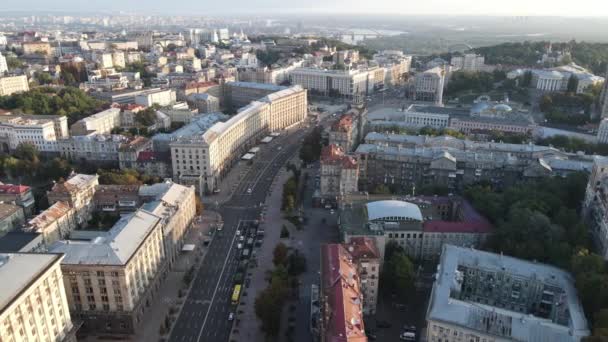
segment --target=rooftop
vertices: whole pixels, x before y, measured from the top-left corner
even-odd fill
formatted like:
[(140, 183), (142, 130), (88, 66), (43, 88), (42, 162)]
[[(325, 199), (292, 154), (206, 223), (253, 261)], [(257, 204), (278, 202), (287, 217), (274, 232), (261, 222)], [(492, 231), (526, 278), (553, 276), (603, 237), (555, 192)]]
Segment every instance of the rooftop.
[(340, 164), (344, 168), (350, 169), (357, 168), (357, 160), (351, 156), (346, 155), (340, 146), (332, 144), (322, 148), (321, 155), (321, 162), (324, 164)]
[(7, 203), (0, 203), (0, 220), (2, 220), (13, 215), (17, 212), (24, 210), (19, 206)]
[[(567, 272), (552, 266), (487, 252), (448, 245), (444, 245), (437, 276), (433, 287), (427, 315), (427, 319), (439, 321), (463, 327), (510, 340), (523, 341), (579, 341), (590, 333), (582, 307), (578, 300), (572, 277)], [(524, 301), (539, 300), (539, 307), (548, 308), (548, 318), (531, 315), (526, 309), (522, 312), (475, 301), (461, 294), (470, 290), (469, 278), (491, 284), (496, 277), (513, 279), (513, 284), (508, 286), (508, 301), (518, 301), (519, 297)], [(520, 291), (539, 291), (538, 295), (526, 299), (520, 295)], [(497, 288), (504, 287), (505, 283), (498, 280)], [(484, 279), (476, 278), (477, 274), (487, 275)], [(521, 285), (529, 282), (533, 285), (525, 288)], [(530, 303), (523, 303), (524, 307)]]
[(56, 254), (12, 253), (6, 254), (0, 252), (0, 279), (3, 279), (0, 283), (0, 314), (2, 314), (14, 300), (18, 297), (36, 280), (53, 265), (61, 259), (61, 255)]
[(6, 233), (7, 234), (0, 238), (0, 253), (9, 253), (18, 252), (27, 245), (35, 239), (42, 235), (39, 233), (35, 233), (19, 231), (11, 231)]
[(233, 82), (227, 82), (226, 85), (233, 87), (251, 88), (264, 90), (276, 92), (282, 90), (287, 89), (286, 87), (273, 84), (264, 83), (248, 82), (240, 82), (237, 81)]
[(97, 182), (98, 176), (97, 174), (93, 175), (79, 174), (73, 174), (67, 181), (55, 183), (51, 191), (52, 192), (68, 193), (77, 192), (82, 189), (93, 184), (93, 183)]
[(370, 202), (366, 204), (367, 213), (368, 217), (368, 221), (394, 221), (396, 222), (405, 220), (406, 221), (410, 220), (421, 221), (423, 220), (422, 214), (419, 207), (416, 205), (408, 202), (397, 200), (384, 200), (380, 201)]
[(71, 209), (68, 203), (62, 201), (58, 201), (45, 210), (35, 217), (28, 221), (27, 227), (24, 228), (24, 231), (35, 232), (41, 233), (46, 227), (53, 223), (58, 219), (62, 217), (68, 213)]
[(122, 216), (118, 222), (107, 232), (101, 232), (98, 237), (90, 241), (81, 241), (67, 240), (59, 241), (50, 246), (48, 249), (54, 253), (64, 253), (65, 257), (61, 264), (119, 265), (122, 266), (127, 264), (130, 259), (152, 231), (156, 228), (160, 218), (153, 214), (141, 209), (134, 213)]
[(29, 186), (22, 185), (4, 184), (0, 184), (0, 194), (22, 194), (30, 190)]

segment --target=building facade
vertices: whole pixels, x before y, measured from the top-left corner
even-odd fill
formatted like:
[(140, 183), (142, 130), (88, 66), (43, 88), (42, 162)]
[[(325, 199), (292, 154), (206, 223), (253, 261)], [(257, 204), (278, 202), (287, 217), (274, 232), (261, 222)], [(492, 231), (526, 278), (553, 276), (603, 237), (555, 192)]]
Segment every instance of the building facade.
[(443, 105), (443, 95), (445, 79), (445, 71), (443, 67), (436, 67), (417, 74), (414, 77), (414, 81), (413, 98), (415, 101), (432, 102), (436, 105)]
[(81, 136), (91, 134), (89, 133), (106, 134), (110, 134), (114, 128), (120, 127), (121, 123), (121, 110), (118, 108), (111, 108), (92, 115), (78, 121), (71, 126), (71, 131), (72, 135), (77, 135)]
[(0, 117), (0, 144), (5, 153), (15, 150), (20, 144), (26, 143), (35, 146), (38, 151), (45, 153), (56, 153), (58, 148), (57, 141), (55, 121), (52, 119), (41, 118), (37, 115), (32, 117), (28, 116), (21, 116), (12, 115), (5, 117)]
[(350, 239), (349, 243), (345, 243), (344, 247), (352, 257), (352, 261), (356, 265), (360, 280), (361, 290), (363, 297), (363, 313), (366, 315), (374, 315), (376, 311), (380, 273), (380, 266), (382, 257), (377, 249), (375, 239), (364, 237), (355, 237)]
[(98, 179), (98, 175), (73, 174), (68, 180), (54, 184), (51, 190), (47, 194), (49, 204), (52, 205), (60, 201), (68, 204), (75, 212), (76, 224), (81, 225), (90, 219), (94, 206), (93, 198), (96, 188), (99, 184)]
[(329, 70), (306, 68), (296, 68), (289, 73), (290, 83), (300, 85), (311, 92), (326, 96), (343, 96), (349, 98), (355, 98), (358, 96), (364, 96), (373, 91), (374, 82), (373, 77), (373, 73), (363, 70)]
[(343, 149), (336, 145), (330, 145), (323, 148), (321, 155), (320, 168), (320, 195), (324, 198), (331, 198), (336, 199), (341, 196), (357, 192), (358, 190), (358, 177), (359, 171), (356, 159), (351, 156), (345, 155)]
[(22, 231), (41, 234), (45, 245), (48, 246), (59, 240), (67, 238), (71, 232), (78, 227), (77, 220), (75, 214), (75, 209), (65, 202), (59, 201), (53, 204), (48, 208), (27, 222)]
[(22, 207), (26, 218), (31, 216), (34, 212), (35, 206), (35, 200), (31, 188), (28, 186), (22, 185), (4, 184), (0, 183), (0, 201), (7, 203), (14, 203)]
[(25, 92), (29, 91), (29, 86), (27, 76), (23, 75), (18, 76), (6, 76), (0, 77), (0, 96), (8, 96), (17, 93)]

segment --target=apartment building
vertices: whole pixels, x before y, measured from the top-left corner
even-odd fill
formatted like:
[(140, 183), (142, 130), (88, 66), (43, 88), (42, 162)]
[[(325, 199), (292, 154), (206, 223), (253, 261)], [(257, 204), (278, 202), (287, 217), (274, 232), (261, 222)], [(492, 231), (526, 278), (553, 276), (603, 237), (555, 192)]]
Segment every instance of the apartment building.
[(565, 176), (574, 172), (590, 172), (596, 156), (563, 152), (552, 147), (528, 144), (510, 144), (490, 142), (479, 142), (459, 139), (448, 136), (437, 137), (415, 136), (375, 133), (368, 133), (365, 144), (361, 144), (355, 152), (359, 163), (360, 190), (371, 189), (382, 184), (400, 193), (410, 193), (413, 187), (427, 184), (442, 185), (454, 190), (461, 189), (466, 185), (482, 181), (487, 181), (499, 187), (508, 186), (529, 178), (553, 176)]
[(23, 209), (19, 206), (13, 204), (7, 203), (0, 203), (0, 237), (11, 231), (12, 231), (18, 228), (23, 224), (24, 220), (24, 216)]
[(443, 67), (436, 67), (414, 75), (414, 80), (413, 99), (416, 101), (431, 102), (437, 105), (443, 105), (443, 95), (446, 73)]
[(58, 141), (58, 152), (65, 158), (69, 160), (76, 161), (112, 165), (119, 165), (120, 148), (131, 141), (138, 138), (131, 138), (123, 135), (115, 134), (99, 134), (94, 132), (86, 135), (80, 135)]
[(571, 341), (576, 342), (584, 340), (590, 332), (582, 307), (577, 296), (574, 280), (570, 274), (556, 267), (474, 249), (445, 245), (441, 257), (431, 295), (426, 317), (427, 321), (426, 340), (430, 342), (481, 341), (535, 341), (546, 338), (555, 341)]
[(599, 117), (602, 118), (607, 118), (608, 116), (608, 66), (605, 79), (600, 96), (598, 103), (599, 107)]
[(456, 69), (466, 71), (474, 72), (485, 71), (485, 57), (480, 55), (474, 54), (465, 54), (460, 56), (452, 56), (450, 64)]
[[(172, 134), (175, 138), (169, 143), (170, 147), (174, 179), (181, 184), (194, 185), (200, 193), (214, 190), (217, 183), (240, 157), (247, 150), (267, 133), (277, 131), (293, 125), (304, 120), (307, 114), (307, 100), (306, 91), (297, 85), (289, 88), (282, 88), (278, 91), (259, 99), (240, 109), (237, 114), (231, 117), (226, 122), (217, 122), (216, 116), (211, 116), (207, 123), (214, 123), (210, 126), (203, 122), (204, 131), (199, 124), (187, 128), (177, 134)], [(236, 94), (240, 92), (238, 82), (229, 84), (229, 92)], [(245, 83), (245, 93), (257, 88)]]
[(51, 252), (64, 254), (61, 266), (68, 303), (73, 316), (83, 321), (82, 330), (88, 332), (124, 334), (133, 334), (143, 325), (142, 319), (148, 303), (156, 296), (165, 259), (160, 217), (141, 209), (134, 213), (124, 216), (107, 232), (102, 232), (91, 241), (75, 240), (58, 241), (49, 248)]
[(69, 179), (54, 184), (51, 190), (47, 192), (48, 202), (52, 205), (60, 201), (68, 204), (75, 212), (76, 223), (80, 225), (89, 220), (92, 212), (94, 210), (93, 199), (96, 188), (99, 184), (98, 179), (98, 175), (72, 174)]
[(63, 286), (63, 279), (60, 264), (63, 259), (62, 255), (56, 254), (26, 253), (0, 253), (0, 279), (4, 279), (0, 284), (0, 340), (5, 341), (55, 341), (76, 342), (75, 333), (79, 326), (73, 324), (67, 302), (66, 293)]
[(36, 41), (34, 42), (25, 42), (22, 44), (23, 50), (24, 55), (28, 55), (41, 54), (47, 56), (52, 56), (52, 48), (49, 42)]
[(354, 98), (358, 96), (364, 96), (373, 91), (374, 81), (373, 74), (365, 70), (329, 70), (306, 68), (296, 68), (290, 72), (289, 76), (291, 84), (297, 84), (314, 93), (326, 96), (343, 96), (349, 98)]
[(374, 55), (373, 60), (375, 62), (380, 66), (386, 69), (385, 81), (387, 85), (396, 85), (403, 84), (406, 79), (406, 74), (410, 72), (412, 56), (405, 55), (402, 51), (390, 50), (385, 50)]
[(147, 94), (149, 92), (156, 92), (162, 90), (159, 88), (150, 88), (146, 89), (132, 89), (115, 91), (107, 92), (92, 92), (91, 95), (96, 98), (112, 103), (116, 103), (121, 105), (130, 104), (135, 104), (138, 96)]
[(320, 195), (324, 198), (331, 198), (335, 199), (341, 196), (353, 193), (358, 191), (358, 178), (359, 172), (357, 160), (351, 156), (345, 155), (343, 149), (339, 146), (333, 144), (323, 147), (320, 160)]
[(343, 244), (344, 247), (352, 257), (352, 261), (356, 265), (360, 280), (360, 286), (363, 297), (363, 313), (366, 315), (374, 315), (376, 312), (380, 273), (380, 265), (383, 258), (377, 249), (375, 239), (366, 237), (354, 237), (347, 243)]
[(67, 202), (59, 201), (53, 204), (48, 208), (27, 222), (22, 229), (24, 232), (41, 234), (44, 243), (47, 247), (59, 240), (67, 238), (71, 232), (77, 228), (78, 226), (75, 209), (71, 207)]
[(119, 147), (118, 154), (118, 160), (120, 169), (132, 169), (136, 167), (137, 160), (140, 153), (144, 151), (150, 150), (152, 147), (152, 142), (150, 139), (140, 136), (136, 136), (138, 137), (131, 138), (121, 143)]
[(24, 214), (26, 218), (31, 216), (34, 213), (35, 203), (34, 197), (30, 187), (28, 186), (22, 185), (4, 184), (0, 182), (0, 201), (7, 203), (14, 203), (19, 206), (23, 208)]
[(264, 97), (272, 93), (286, 89), (286, 87), (271, 84), (248, 82), (226, 82), (223, 86), (223, 98), (226, 105), (235, 108), (240, 108), (246, 106), (252, 102)]
[(348, 342), (367, 342), (363, 317), (363, 306), (361, 285), (356, 265), (352, 262), (352, 257), (343, 245), (337, 244), (327, 244), (321, 246), (321, 257), (320, 316), (316, 326), (318, 330), (319, 342), (343, 341)]
[(188, 96), (187, 101), (189, 105), (197, 109), (199, 113), (207, 113), (216, 112), (220, 110), (220, 103), (219, 99), (209, 94), (205, 93), (196, 93)]
[(6, 57), (0, 53), (0, 75), (2, 75), (9, 70), (8, 67), (6, 59)]
[(18, 76), (0, 76), (0, 96), (8, 96), (17, 93), (25, 92), (29, 91), (29, 86), (27, 76), (23, 75)]
[(457, 196), (437, 197), (422, 196), (414, 197), (410, 196), (400, 197), (381, 195), (362, 195), (352, 194), (346, 197), (340, 202), (339, 221), (339, 227), (344, 242), (350, 242), (353, 237), (367, 237), (374, 238), (380, 255), (384, 255), (385, 247), (388, 242), (393, 241), (403, 248), (410, 257), (419, 260), (435, 260), (439, 258), (442, 246), (446, 244), (451, 244), (467, 247), (477, 247), (483, 244), (493, 228), (489, 221), (475, 211), (473, 207), (465, 200)]
[(586, 189), (582, 213), (585, 220), (589, 226), (589, 230), (596, 248), (597, 253), (602, 256), (605, 260), (608, 260), (608, 196), (606, 195), (608, 192), (608, 161), (598, 158), (594, 163), (588, 182)]
[(119, 127), (121, 123), (120, 116), (121, 112), (120, 108), (111, 108), (92, 115), (78, 121), (71, 126), (71, 135), (84, 136), (92, 133), (103, 134), (110, 134), (114, 128)]
[(31, 144), (37, 148), (37, 150), (43, 153), (53, 153), (57, 152), (57, 125), (59, 120), (52, 117), (46, 118), (40, 115), (9, 115), (5, 117), (0, 117), (0, 145), (5, 153), (15, 150), (19, 145), (24, 143)]

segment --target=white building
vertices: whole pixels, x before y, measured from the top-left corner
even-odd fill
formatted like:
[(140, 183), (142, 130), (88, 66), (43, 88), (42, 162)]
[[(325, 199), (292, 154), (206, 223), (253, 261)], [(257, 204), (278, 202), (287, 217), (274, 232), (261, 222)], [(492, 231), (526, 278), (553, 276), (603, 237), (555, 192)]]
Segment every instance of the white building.
[(460, 56), (455, 56), (451, 58), (451, 65), (457, 69), (465, 71), (469, 71), (474, 72), (483, 71), (485, 66), (485, 57), (475, 54), (467, 54)]
[(0, 76), (0, 96), (7, 96), (11, 95), (15, 93), (25, 92), (29, 91), (29, 86), (27, 76), (23, 75), (17, 76), (8, 76), (4, 77)]
[(0, 254), (0, 306), (0, 341), (63, 341), (76, 342), (75, 334), (77, 329), (72, 323), (62, 274), (60, 266), (63, 256), (59, 254), (20, 253)]
[(136, 96), (135, 101), (136, 104), (143, 105), (149, 107), (155, 104), (161, 106), (168, 106), (174, 104), (176, 101), (176, 91), (169, 89), (164, 90), (159, 90), (155, 91), (147, 92), (143, 94)]
[(71, 131), (72, 135), (87, 135), (91, 133), (104, 134), (109, 134), (115, 128), (120, 126), (120, 108), (111, 108), (92, 115), (78, 121), (71, 126)]
[(604, 144), (608, 144), (608, 118), (603, 118), (600, 123), (598, 130), (597, 137), (597, 142), (600, 143)]
[(481, 341), (566, 341), (579, 342), (591, 333), (574, 285), (574, 280), (570, 274), (556, 267), (497, 254), (449, 245), (444, 245), (427, 312), (427, 333), (426, 340), (430, 342)]
[(331, 95), (338, 95), (352, 98), (361, 95), (365, 95), (373, 91), (374, 80), (373, 79), (373, 74), (364, 70), (330, 70), (307, 68), (296, 68), (289, 73), (289, 77), (292, 84), (300, 85), (304, 88), (312, 92), (316, 92), (326, 96)]
[(16, 149), (21, 143), (28, 143), (33, 145), (41, 152), (57, 152), (57, 138), (54, 119), (39, 119), (38, 116), (10, 116), (5, 118), (0, 117), (0, 144), (5, 152), (12, 151)]
[(8, 72), (8, 66), (6, 60), (6, 58), (0, 52), (0, 75), (4, 73), (4, 72)]
[(436, 67), (415, 75), (414, 86), (414, 100), (419, 101), (432, 102), (437, 105), (442, 105), (445, 79), (445, 71), (443, 67)]
[(192, 107), (197, 108), (199, 113), (208, 113), (215, 112), (219, 111), (220, 107), (220, 102), (218, 98), (211, 95), (207, 93), (195, 93), (188, 96), (188, 102)]
[(58, 150), (63, 157), (69, 160), (76, 161), (104, 162), (111, 163), (118, 163), (120, 146), (130, 139), (125, 136), (116, 134), (99, 134), (94, 132), (86, 135), (78, 135), (66, 139), (62, 139), (57, 142)]

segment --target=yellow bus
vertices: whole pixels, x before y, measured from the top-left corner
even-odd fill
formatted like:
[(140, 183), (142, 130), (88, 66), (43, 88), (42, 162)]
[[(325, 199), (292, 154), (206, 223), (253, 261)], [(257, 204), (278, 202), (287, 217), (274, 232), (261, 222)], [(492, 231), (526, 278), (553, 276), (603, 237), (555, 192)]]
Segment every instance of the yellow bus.
[(237, 305), (239, 301), (240, 296), (241, 286), (242, 285), (239, 284), (235, 285), (234, 290), (232, 296), (232, 305)]

